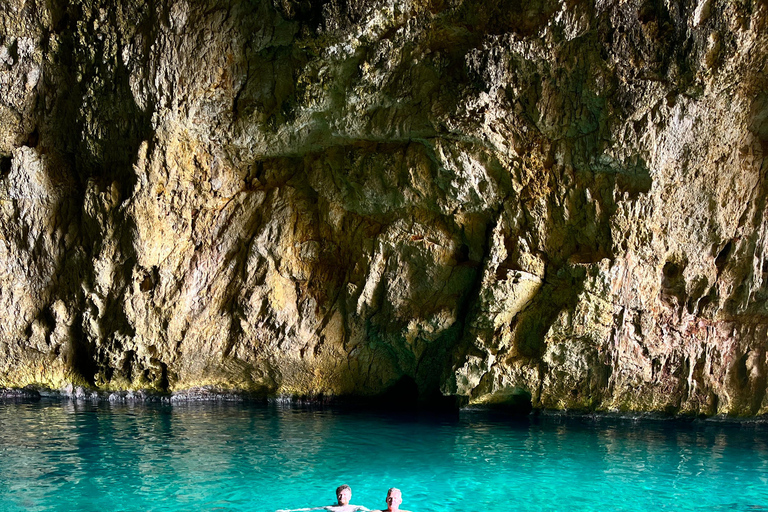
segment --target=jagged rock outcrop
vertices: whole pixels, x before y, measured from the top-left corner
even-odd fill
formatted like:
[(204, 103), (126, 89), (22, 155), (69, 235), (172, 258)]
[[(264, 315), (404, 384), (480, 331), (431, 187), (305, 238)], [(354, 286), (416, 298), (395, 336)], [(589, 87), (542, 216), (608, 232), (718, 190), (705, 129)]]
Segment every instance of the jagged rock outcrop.
[(167, 391), (210, 385), (268, 395), (374, 395), (388, 390), (417, 391), (423, 400), (456, 395), (475, 403), (532, 402), (534, 407), (750, 415), (768, 413), (767, 151), (768, 137), (768, 3), (756, 0), (527, 0), (330, 0), (314, 2), (291, 0), (8, 0), (0, 11), (0, 387), (87, 385), (107, 390), (150, 388)]

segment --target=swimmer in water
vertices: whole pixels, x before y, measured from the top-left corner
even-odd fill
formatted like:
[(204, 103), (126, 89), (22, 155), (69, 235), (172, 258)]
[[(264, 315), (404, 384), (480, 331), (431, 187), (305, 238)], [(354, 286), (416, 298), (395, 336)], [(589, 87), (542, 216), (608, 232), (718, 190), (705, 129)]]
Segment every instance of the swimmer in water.
[(386, 500), (387, 508), (379, 512), (410, 512), (399, 508), (402, 501), (402, 494), (400, 490), (396, 488), (390, 488), (388, 491)]
[(338, 504), (333, 506), (323, 507), (327, 510), (334, 512), (342, 512), (369, 511), (366, 507), (355, 505), (351, 505), (350, 503), (352, 492), (350, 487), (345, 484), (337, 488), (336, 491), (337, 500)]
[(279, 510), (276, 512), (293, 512), (317, 510), (327, 510), (333, 512), (367, 512), (370, 510), (365, 507), (357, 505), (353, 505), (349, 503), (351, 499), (352, 492), (350, 486), (346, 485), (339, 486), (336, 490), (337, 504), (321, 507), (307, 508), (288, 510)]

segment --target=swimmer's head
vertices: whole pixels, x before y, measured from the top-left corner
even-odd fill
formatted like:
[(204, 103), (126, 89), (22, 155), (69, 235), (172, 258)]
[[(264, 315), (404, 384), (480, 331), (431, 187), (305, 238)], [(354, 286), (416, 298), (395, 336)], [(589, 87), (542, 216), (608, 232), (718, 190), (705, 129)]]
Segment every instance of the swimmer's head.
[(339, 505), (348, 505), (350, 501), (352, 493), (351, 489), (347, 484), (339, 486), (336, 490), (336, 495)]
[(402, 494), (400, 490), (396, 488), (389, 488), (387, 495), (386, 502), (388, 506), (391, 510), (397, 510), (402, 502)]

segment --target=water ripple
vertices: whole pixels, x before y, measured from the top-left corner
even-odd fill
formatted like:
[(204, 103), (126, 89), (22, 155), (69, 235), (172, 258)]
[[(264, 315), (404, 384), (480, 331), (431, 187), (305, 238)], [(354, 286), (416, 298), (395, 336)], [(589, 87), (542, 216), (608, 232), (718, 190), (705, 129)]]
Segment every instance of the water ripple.
[(353, 503), (382, 508), (387, 487), (402, 488), (405, 509), (424, 512), (479, 510), (488, 512), (553, 511), (765, 511), (768, 493), (768, 445), (765, 429), (703, 423), (687, 424), (651, 422), (528, 418), (524, 422), (475, 413), (446, 418), (296, 409), (238, 404), (163, 405), (96, 405), (68, 403), (0, 404), (0, 512), (33, 511), (268, 511), (330, 504), (339, 483), (353, 485)]

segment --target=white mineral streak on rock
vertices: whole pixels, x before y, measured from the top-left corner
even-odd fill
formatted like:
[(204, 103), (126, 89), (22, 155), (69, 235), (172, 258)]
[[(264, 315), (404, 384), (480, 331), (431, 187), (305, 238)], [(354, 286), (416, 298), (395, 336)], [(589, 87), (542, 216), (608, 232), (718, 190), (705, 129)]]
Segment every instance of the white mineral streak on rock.
[(698, 27), (704, 23), (709, 19), (711, 12), (711, 8), (712, 0), (700, 0), (697, 5), (694, 13), (693, 20), (694, 27)]
[(374, 255), (373, 260), (369, 266), (368, 272), (363, 289), (357, 301), (357, 314), (361, 315), (365, 309), (373, 309), (377, 307), (375, 293), (382, 279), (386, 265), (386, 259), (382, 251), (377, 251)]

